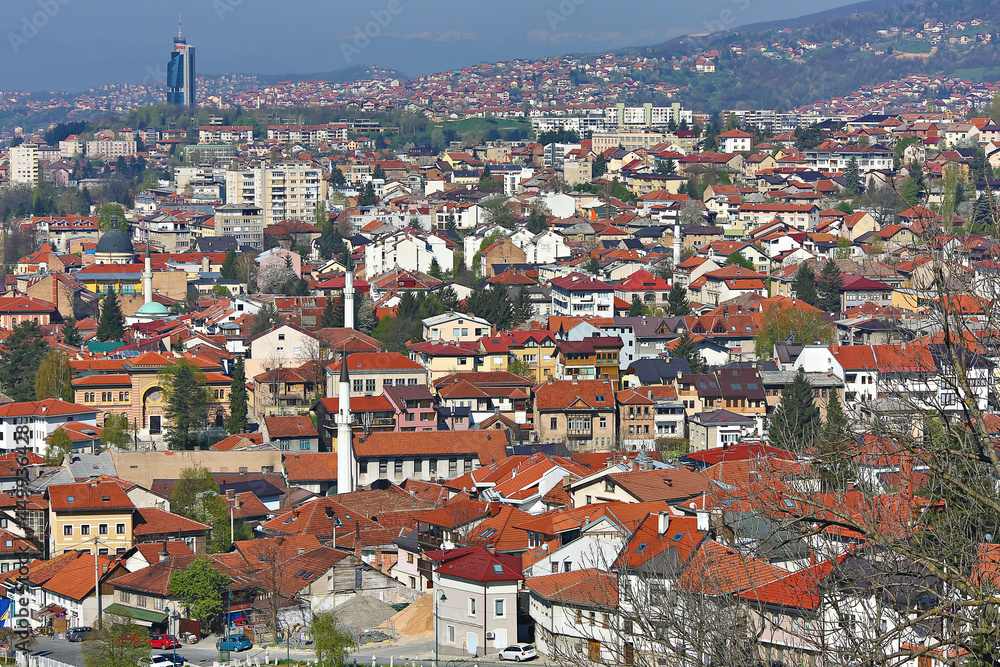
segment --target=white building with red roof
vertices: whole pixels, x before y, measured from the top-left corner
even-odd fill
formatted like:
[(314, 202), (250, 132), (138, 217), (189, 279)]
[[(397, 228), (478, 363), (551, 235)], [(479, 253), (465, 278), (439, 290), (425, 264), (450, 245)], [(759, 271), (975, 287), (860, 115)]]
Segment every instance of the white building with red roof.
[(61, 426), (71, 422), (76, 422), (93, 426), (97, 425), (97, 409), (52, 398), (41, 400), (10, 403), (0, 406), (0, 450), (12, 451), (24, 446), (37, 454), (45, 454), (48, 437)]

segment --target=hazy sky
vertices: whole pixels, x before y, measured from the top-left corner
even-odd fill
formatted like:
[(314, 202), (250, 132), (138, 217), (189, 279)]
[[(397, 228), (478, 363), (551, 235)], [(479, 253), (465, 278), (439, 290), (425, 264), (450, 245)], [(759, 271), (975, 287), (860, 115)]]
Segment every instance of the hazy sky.
[(850, 0), (704, 0), (696, 3), (671, 0), (512, 0), (488, 3), (476, 0), (116, 0), (3, 0), (3, 42), (0, 46), (0, 89), (55, 90), (79, 91), (105, 83), (162, 80), (180, 10), (185, 38), (196, 47), (198, 73), (304, 73), (336, 70), (357, 63), (387, 65), (411, 76), (480, 62), (612, 49), (625, 46), (653, 44), (682, 34), (706, 32), (764, 20), (791, 17), (847, 4)]

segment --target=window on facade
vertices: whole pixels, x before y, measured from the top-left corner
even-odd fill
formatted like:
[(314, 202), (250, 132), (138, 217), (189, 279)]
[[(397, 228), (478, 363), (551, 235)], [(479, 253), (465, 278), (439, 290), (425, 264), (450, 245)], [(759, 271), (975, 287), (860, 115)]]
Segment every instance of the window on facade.
[(375, 379), (366, 379), (366, 386), (364, 390), (374, 392), (376, 389), (376, 383)]
[(130, 603), (131, 599), (131, 595), (130, 592), (121, 589), (120, 594), (120, 598), (121, 602), (126, 603)]
[(447, 640), (449, 644), (454, 644), (456, 640), (455, 641), (456, 631), (455, 626), (449, 625), (447, 629)]
[(457, 459), (449, 459), (448, 466), (449, 475), (453, 477), (457, 474)]
[(422, 473), (422, 467), (423, 461), (420, 459), (416, 459), (413, 464), (413, 470), (414, 474), (418, 474)]
[(99, 524), (99, 534), (102, 535), (107, 535), (108, 533), (108, 524)]
[(606, 417), (601, 416), (599, 420), (599, 428), (602, 429), (606, 429), (607, 427), (607, 421)]
[(469, 603), (468, 606), (468, 612), (469, 616), (476, 616), (476, 598), (471, 597), (467, 599)]
[(83, 535), (89, 535), (90, 533), (90, 525), (86, 524), (80, 526), (80, 534)]
[(116, 533), (119, 534), (125, 534), (126, 530), (125, 525), (125, 523), (120, 523), (116, 524)]
[(363, 391), (363, 380), (355, 379), (352, 383), (354, 392), (359, 392)]
[(73, 529), (72, 525), (64, 525), (63, 530), (63, 535), (65, 536), (69, 536), (73, 535)]
[(147, 600), (146, 596), (141, 595), (137, 595), (136, 602), (136, 606), (143, 607), (147, 607)]
[(553, 429), (557, 429), (558, 425), (558, 418), (556, 417), (551, 417), (550, 420), (550, 428)]
[(505, 614), (505, 599), (495, 599), (495, 617), (503, 617)]
[(388, 461), (384, 459), (379, 461), (379, 476), (383, 476), (387, 475), (388, 465)]
[(403, 460), (395, 460), (394, 463), (394, 473), (397, 477), (402, 476), (403, 472)]

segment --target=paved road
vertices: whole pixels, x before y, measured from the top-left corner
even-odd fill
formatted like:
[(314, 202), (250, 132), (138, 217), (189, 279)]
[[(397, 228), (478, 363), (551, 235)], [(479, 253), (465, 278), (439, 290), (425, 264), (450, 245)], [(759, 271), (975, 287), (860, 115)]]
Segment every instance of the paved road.
[[(432, 667), (434, 663), (433, 641), (421, 640), (414, 642), (379, 644), (360, 648), (349, 656), (348, 662), (363, 667), (392, 665), (396, 667)], [(31, 654), (44, 656), (69, 664), (83, 667), (82, 643), (72, 643), (62, 639), (56, 640), (39, 636)], [(185, 645), (177, 650), (178, 654), (194, 665), (205, 667), (218, 660), (218, 652), (214, 645), (217, 637), (209, 636), (197, 645)], [(466, 656), (441, 652), (440, 667), (454, 667), (461, 664), (488, 667), (497, 667), (511, 663), (497, 662), (495, 652), (483, 658), (471, 660)], [(232, 658), (242, 660), (256, 657), (262, 666), (269, 659), (272, 663), (286, 658), (286, 650), (273, 648), (265, 649), (255, 647), (248, 651), (232, 654)], [(294, 649), (290, 651), (290, 659), (311, 662), (315, 660), (315, 653)], [(543, 661), (530, 663), (537, 665), (553, 664)], [(153, 650), (153, 654), (171, 652), (169, 651)]]

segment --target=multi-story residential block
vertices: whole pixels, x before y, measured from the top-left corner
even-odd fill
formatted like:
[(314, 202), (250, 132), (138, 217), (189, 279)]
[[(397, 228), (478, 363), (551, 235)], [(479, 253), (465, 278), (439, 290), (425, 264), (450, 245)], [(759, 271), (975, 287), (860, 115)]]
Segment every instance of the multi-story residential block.
[(481, 337), (490, 335), (491, 325), (487, 320), (470, 315), (453, 312), (423, 319), (423, 339), (429, 341), (466, 342), (477, 342)]
[(241, 246), (247, 246), (259, 249), (263, 247), (263, 216), (261, 208), (250, 205), (227, 204), (215, 208), (215, 215), (214, 236), (234, 236)]
[(37, 454), (45, 454), (48, 437), (62, 425), (71, 422), (76, 422), (93, 426), (97, 425), (98, 410), (93, 407), (50, 398), (39, 401), (15, 402), (0, 406), (0, 450), (11, 451), (24, 447)]
[(610, 380), (618, 386), (622, 340), (617, 336), (607, 336), (593, 335), (579, 340), (563, 340), (558, 343), (556, 349), (556, 362), (555, 377), (560, 380), (574, 379), (587, 380)]
[(20, 184), (37, 185), (39, 181), (39, 162), (38, 145), (33, 143), (23, 143), (9, 150), (9, 180), (12, 185)]
[(249, 126), (226, 126), (218, 125), (216, 126), (209, 126), (199, 127), (199, 144), (229, 144), (245, 142), (249, 143), (253, 141), (253, 127)]
[(453, 252), (448, 242), (438, 236), (420, 233), (407, 229), (377, 238), (364, 246), (366, 276), (376, 276), (395, 268), (429, 274), (434, 263), (443, 271), (451, 271), (453, 267)]
[(351, 383), (351, 396), (379, 396), (385, 386), (426, 386), (429, 380), (428, 371), (418, 363), (399, 353), (354, 353), (342, 356), (339, 360), (328, 366), (326, 370), (326, 396), (337, 396), (337, 383), (340, 375), (341, 365), (346, 357)]
[(100, 159), (106, 161), (113, 161), (120, 157), (135, 157), (137, 154), (137, 142), (128, 140), (95, 140), (86, 142), (86, 154), (89, 159)]
[(133, 517), (135, 505), (118, 482), (93, 480), (87, 482), (51, 485), (48, 489), (49, 503), (50, 553), (55, 555), (77, 550), (84, 550), (100, 554), (123, 554), (133, 545)]
[(316, 224), (316, 205), (327, 200), (327, 181), (323, 178), (322, 169), (307, 166), (279, 164), (274, 166), (247, 170), (226, 172), (226, 204), (237, 205), (249, 205), (263, 209), (263, 226), (270, 226), (288, 218)]

